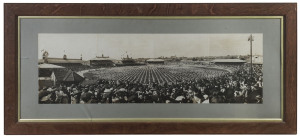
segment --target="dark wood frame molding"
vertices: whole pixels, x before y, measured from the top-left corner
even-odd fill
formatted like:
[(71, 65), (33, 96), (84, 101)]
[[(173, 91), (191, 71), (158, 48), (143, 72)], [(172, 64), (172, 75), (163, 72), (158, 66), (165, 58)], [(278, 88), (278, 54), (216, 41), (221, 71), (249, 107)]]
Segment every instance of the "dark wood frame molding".
[[(7, 134), (134, 134), (204, 134), (254, 134), (293, 134), (297, 133), (297, 19), (297, 3), (287, 3), (233, 4), (40, 4), (16, 4), (4, 4), (4, 87), (4, 133)], [(184, 122), (93, 122), (51, 122), (47, 123), (43, 122), (18, 122), (18, 50), (18, 16), (283, 16), (284, 18), (284, 99), (284, 117), (283, 122), (224, 122), (220, 123), (214, 122), (204, 122), (200, 123)]]

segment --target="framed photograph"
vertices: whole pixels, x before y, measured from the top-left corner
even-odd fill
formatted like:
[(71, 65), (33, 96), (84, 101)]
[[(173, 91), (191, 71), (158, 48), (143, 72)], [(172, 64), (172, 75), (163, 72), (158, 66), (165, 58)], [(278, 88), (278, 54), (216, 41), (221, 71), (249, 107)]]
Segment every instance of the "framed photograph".
[(267, 4), (5, 4), (5, 65), (5, 134), (237, 134), (257, 134), (261, 133), (270, 134), (297, 133), (296, 100), (296, 56), (296, 4), (272, 4)]

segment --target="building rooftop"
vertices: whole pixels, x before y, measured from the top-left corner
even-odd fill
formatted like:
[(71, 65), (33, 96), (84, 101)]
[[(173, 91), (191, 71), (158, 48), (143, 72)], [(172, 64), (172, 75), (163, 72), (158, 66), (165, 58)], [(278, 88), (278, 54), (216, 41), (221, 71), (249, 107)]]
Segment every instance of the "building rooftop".
[(164, 62), (164, 60), (160, 59), (148, 59), (147, 62)]
[(48, 64), (44, 63), (45, 64), (39, 64), (38, 67), (41, 68), (66, 68), (64, 67), (52, 64)]
[(89, 60), (91, 60), (105, 61), (112, 60), (110, 61), (115, 60), (107, 57), (96, 57)]
[(48, 63), (52, 64), (51, 63), (55, 64), (62, 63), (80, 63), (80, 64), (85, 61), (81, 60), (82, 59), (70, 59), (56, 58), (49, 58), (45, 59), (41, 59), (40, 58), (39, 63), (46, 63), (44, 62)]
[(210, 62), (222, 62), (225, 63), (223, 62), (232, 63), (242, 63), (246, 62), (246, 61), (238, 59), (216, 59)]

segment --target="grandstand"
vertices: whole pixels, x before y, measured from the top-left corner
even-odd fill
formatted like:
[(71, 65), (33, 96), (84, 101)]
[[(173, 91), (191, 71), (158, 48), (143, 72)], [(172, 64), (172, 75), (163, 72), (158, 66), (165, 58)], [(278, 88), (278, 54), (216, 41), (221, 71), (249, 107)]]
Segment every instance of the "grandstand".
[(152, 64), (164, 64), (165, 61), (162, 59), (149, 59), (145, 61), (147, 62), (145, 63)]
[(63, 55), (63, 58), (58, 58), (48, 57), (49, 54), (46, 50), (43, 54), (43, 59), (40, 59), (38, 63), (41, 64), (45, 64), (43, 63), (49, 64), (56, 65), (68, 68), (74, 70), (79, 70), (77, 69), (82, 68), (82, 65), (84, 61), (82, 60), (82, 56), (80, 59), (68, 58), (67, 59), (67, 55)]
[(238, 59), (214, 59), (216, 60), (212, 60), (211, 63), (215, 64), (230, 65), (241, 65), (245, 63), (246, 63), (246, 61)]
[(112, 59), (108, 57), (105, 57), (102, 53), (102, 56), (98, 57), (100, 56), (97, 56), (94, 58), (84, 62), (84, 63), (82, 64), (87, 65), (91, 67), (111, 67), (115, 65), (114, 63), (114, 59)]

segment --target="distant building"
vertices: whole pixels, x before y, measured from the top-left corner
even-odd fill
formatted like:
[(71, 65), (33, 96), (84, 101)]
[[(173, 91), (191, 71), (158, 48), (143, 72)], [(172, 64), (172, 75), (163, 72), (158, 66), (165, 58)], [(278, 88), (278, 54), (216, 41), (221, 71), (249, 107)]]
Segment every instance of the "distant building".
[(141, 63), (145, 63), (149, 58), (137, 58), (136, 61)]
[(188, 60), (188, 57), (179, 57), (180, 60)]
[(147, 62), (145, 63), (152, 64), (164, 64), (165, 61), (161, 59), (149, 59), (145, 61)]
[(85, 62), (82, 64), (87, 65), (93, 67), (109, 67), (114, 66), (114, 64), (113, 59), (112, 59), (108, 57), (105, 57), (102, 53), (102, 56), (100, 57), (96, 56), (96, 57)]
[(39, 85), (40, 89), (42, 87), (48, 86), (46, 87), (53, 86), (60, 84), (66, 84), (68, 85), (73, 84), (77, 84), (83, 81), (85, 79), (79, 75), (75, 72), (70, 69), (68, 69), (64, 67), (51, 64), (40, 64), (39, 67)]
[(135, 65), (136, 63), (136, 62), (133, 58), (132, 60), (132, 56), (131, 59), (127, 54), (127, 57), (122, 59), (122, 63), (126, 65)]
[(41, 88), (47, 86), (45, 87), (54, 86), (55, 84), (55, 80), (53, 74), (53, 70), (60, 69), (65, 69), (65, 67), (55, 65), (51, 64), (39, 64), (38, 66), (39, 72), (38, 76), (39, 86)]
[(177, 58), (176, 54), (175, 56), (174, 56), (169, 57), (173, 59), (177, 59)]
[(127, 54), (127, 57), (123, 58), (122, 57), (121, 63), (114, 64), (117, 66), (138, 66), (145, 65), (145, 60), (147, 59), (138, 58), (140, 59), (133, 59), (131, 56), (130, 58)]
[(216, 60), (212, 60), (211, 63), (216, 64), (231, 65), (240, 65), (246, 63), (246, 61), (245, 60), (235, 59), (214, 59)]
[(67, 55), (63, 55), (63, 58), (55, 58), (49, 57), (48, 58), (49, 54), (46, 50), (43, 54), (43, 59), (41, 59), (39, 60), (39, 64), (40, 64), (44, 63), (57, 65), (73, 69), (74, 68), (79, 67), (77, 66), (82, 66), (82, 64), (84, 61), (83, 62), (82, 57), (79, 59), (73, 59), (67, 58)]

